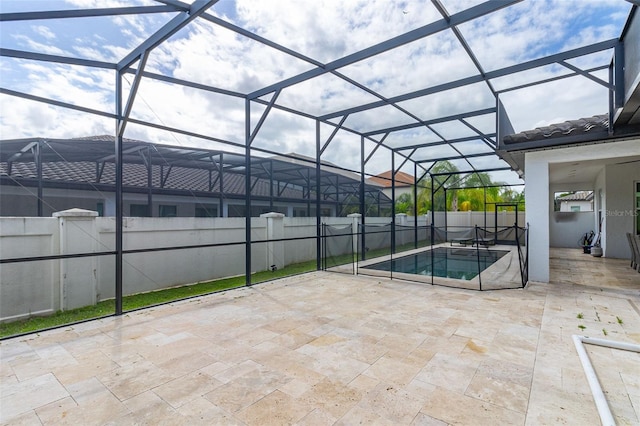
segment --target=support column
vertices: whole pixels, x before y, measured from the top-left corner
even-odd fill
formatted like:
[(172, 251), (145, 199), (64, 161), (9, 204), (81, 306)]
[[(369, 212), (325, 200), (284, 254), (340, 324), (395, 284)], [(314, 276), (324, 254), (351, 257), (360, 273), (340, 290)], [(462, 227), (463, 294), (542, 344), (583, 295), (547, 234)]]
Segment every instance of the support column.
[(525, 192), (526, 214), (526, 222), (530, 226), (528, 251), (529, 255), (529, 281), (548, 282), (550, 278), (549, 265), (549, 234), (550, 198), (553, 194), (549, 194), (549, 174), (548, 161), (542, 158), (537, 160), (534, 153), (528, 153), (525, 157), (526, 181), (529, 183)]
[(245, 127), (246, 135), (245, 158), (245, 282), (247, 286), (251, 286), (251, 257), (252, 253), (251, 236), (251, 156), (251, 132), (250, 99), (245, 99)]
[(39, 140), (35, 148), (36, 159), (37, 179), (38, 183), (37, 194), (37, 216), (42, 218), (44, 214), (43, 211), (43, 174), (43, 165), (42, 156), (41, 143)]
[(360, 211), (361, 217), (362, 231), (359, 239), (361, 243), (361, 259), (365, 261), (365, 234), (364, 229), (366, 213), (365, 208), (365, 149), (364, 136), (361, 136), (361, 170), (359, 194)]
[(395, 151), (391, 151), (391, 184), (392, 182), (391, 191), (391, 203), (392, 201), (391, 210), (391, 216), (392, 220), (391, 229), (391, 253), (394, 254), (396, 253), (396, 216), (395, 203), (396, 199), (395, 192)]
[(316, 184), (316, 257), (316, 270), (322, 270), (322, 250), (321, 237), (322, 239), (320, 210), (321, 206), (320, 192), (321, 166), (321, 153), (322, 155), (320, 144), (320, 121), (316, 120), (316, 160), (315, 164)]

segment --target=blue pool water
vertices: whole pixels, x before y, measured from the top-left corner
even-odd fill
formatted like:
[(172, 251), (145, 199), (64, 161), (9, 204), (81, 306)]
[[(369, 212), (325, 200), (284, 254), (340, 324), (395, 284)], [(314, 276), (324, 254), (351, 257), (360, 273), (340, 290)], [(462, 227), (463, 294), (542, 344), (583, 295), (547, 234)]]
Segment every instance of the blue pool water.
[(365, 268), (378, 270), (432, 276), (442, 277), (465, 280), (470, 280), (477, 276), (479, 272), (487, 268), (509, 252), (498, 250), (481, 250), (439, 247), (429, 251), (425, 251), (366, 266)]

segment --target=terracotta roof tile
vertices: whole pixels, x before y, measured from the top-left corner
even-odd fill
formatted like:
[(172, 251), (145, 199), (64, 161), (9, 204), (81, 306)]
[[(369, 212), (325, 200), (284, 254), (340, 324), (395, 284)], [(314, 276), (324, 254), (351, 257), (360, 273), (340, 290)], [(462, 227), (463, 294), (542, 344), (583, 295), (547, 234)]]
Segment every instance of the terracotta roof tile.
[[(367, 180), (376, 183), (384, 187), (388, 187), (388, 188), (392, 186), (392, 176), (390, 170), (369, 178)], [(408, 174), (401, 171), (397, 171), (395, 175), (395, 181), (396, 187), (402, 187), (414, 185), (415, 181), (414, 177)]]

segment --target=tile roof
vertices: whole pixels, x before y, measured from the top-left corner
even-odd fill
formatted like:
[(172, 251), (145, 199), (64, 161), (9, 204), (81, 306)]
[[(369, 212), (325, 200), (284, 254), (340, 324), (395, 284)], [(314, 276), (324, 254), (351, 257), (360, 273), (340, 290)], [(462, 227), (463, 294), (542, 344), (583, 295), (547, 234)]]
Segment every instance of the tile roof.
[(588, 136), (595, 133), (608, 132), (609, 128), (609, 117), (607, 113), (600, 115), (596, 115), (592, 117), (566, 121), (562, 123), (552, 124), (548, 126), (540, 127), (511, 135), (508, 135), (503, 138), (503, 143), (506, 145), (531, 141), (545, 140), (571, 136)]
[[(42, 174), (45, 181), (55, 182), (115, 185), (115, 163), (105, 163), (100, 180), (96, 180), (96, 165), (92, 162), (45, 162), (43, 166)], [(192, 192), (209, 192), (209, 172), (205, 170), (182, 167), (173, 167), (167, 176), (167, 167), (163, 172), (166, 177), (165, 184), (161, 187), (161, 167), (157, 165), (152, 165), (152, 184), (154, 188), (181, 190)], [(123, 175), (123, 185), (130, 188), (134, 187), (147, 188), (147, 171), (146, 166), (139, 164), (124, 164)], [(224, 173), (224, 194), (243, 195), (245, 192), (245, 181), (243, 175), (236, 173)], [(15, 179), (37, 179), (36, 165), (31, 162), (17, 162), (12, 165), (11, 177)], [(269, 181), (260, 178), (252, 190), (252, 196), (269, 197)], [(303, 198), (302, 190), (293, 188), (285, 188), (279, 197), (288, 198)], [(212, 171), (212, 180), (215, 184), (212, 192), (220, 192), (220, 186), (217, 172)], [(6, 162), (0, 162), (0, 176), (8, 176), (8, 167)]]
[[(243, 154), (188, 147), (155, 144), (125, 138), (123, 146), (123, 184), (125, 188), (147, 188), (149, 179), (146, 163), (151, 158), (151, 180), (153, 189), (204, 193), (243, 196), (245, 192), (245, 159)], [(38, 179), (33, 146), (37, 145), (41, 156), (43, 180), (49, 185), (63, 187), (82, 185), (89, 189), (102, 185), (115, 185), (114, 137), (110, 135), (100, 135), (78, 138), (62, 139), (32, 138), (0, 141), (0, 177), (17, 182), (21, 179), (32, 181)], [(281, 199), (307, 200), (315, 198), (315, 164), (294, 158), (278, 156), (274, 157), (251, 157), (252, 196), (269, 198), (272, 194), (270, 179), (274, 181), (273, 197)], [(340, 201), (354, 192), (354, 188), (360, 184), (360, 175), (322, 163), (321, 170), (321, 190), (327, 202)], [(372, 183), (367, 183), (367, 194), (376, 196), (380, 186)], [(224, 188), (220, 190), (219, 168), (224, 170), (222, 177)], [(311, 189), (311, 194), (305, 189), (308, 185)]]
[[(389, 189), (392, 185), (392, 173), (390, 170), (371, 177), (366, 180), (373, 182)], [(401, 171), (397, 171), (395, 175), (395, 181), (396, 187), (404, 187), (414, 185), (415, 181), (414, 177), (408, 174)]]
[(560, 197), (557, 198), (557, 200), (564, 201), (589, 201), (593, 200), (593, 191), (577, 191), (577, 192)]

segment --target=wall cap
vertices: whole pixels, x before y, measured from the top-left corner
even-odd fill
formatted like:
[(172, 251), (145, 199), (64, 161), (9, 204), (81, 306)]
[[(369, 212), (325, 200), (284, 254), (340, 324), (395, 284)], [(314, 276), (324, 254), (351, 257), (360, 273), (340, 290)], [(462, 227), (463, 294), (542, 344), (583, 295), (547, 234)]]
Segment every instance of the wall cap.
[(54, 212), (51, 217), (96, 217), (99, 215), (98, 212), (94, 211), (77, 208), (70, 209), (58, 212)]
[(261, 218), (284, 218), (285, 216), (285, 214), (276, 212), (268, 212), (270, 213), (265, 213), (260, 215)]

